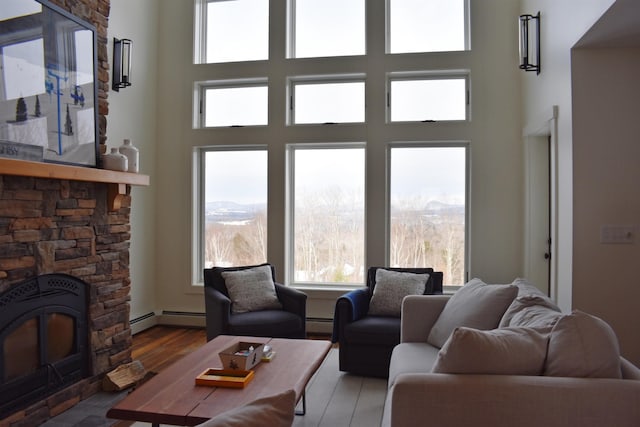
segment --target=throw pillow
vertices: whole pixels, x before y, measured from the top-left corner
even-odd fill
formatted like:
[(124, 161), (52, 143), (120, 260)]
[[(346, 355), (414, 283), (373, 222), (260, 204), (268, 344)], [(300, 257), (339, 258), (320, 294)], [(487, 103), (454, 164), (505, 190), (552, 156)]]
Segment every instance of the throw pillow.
[(534, 285), (525, 279), (517, 278), (511, 283), (518, 287), (518, 295), (503, 315), (498, 327), (514, 326), (539, 327), (553, 326), (560, 315), (561, 310), (541, 291)]
[(563, 315), (558, 307), (551, 302), (537, 295), (524, 295), (516, 298), (507, 310), (502, 318), (499, 327), (509, 326), (516, 327), (532, 327), (549, 328), (553, 327), (558, 320)]
[(551, 332), (546, 365), (544, 374), (551, 376), (574, 377), (609, 378), (621, 378), (621, 367), (619, 345), (616, 335), (610, 326), (603, 320), (575, 309), (570, 315), (565, 315), (558, 320)]
[(387, 316), (400, 317), (403, 298), (408, 295), (421, 295), (424, 293), (426, 284), (430, 276), (429, 274), (418, 274), (406, 272), (399, 272), (382, 269), (376, 270), (376, 283), (370, 303), (369, 310), (369, 315)]
[(262, 427), (266, 426), (275, 427), (290, 427), (294, 421), (295, 407), (295, 393), (292, 389), (279, 394), (258, 399), (240, 407), (229, 410), (199, 425), (199, 427)]
[(513, 285), (490, 285), (483, 282), (479, 279), (472, 279), (454, 294), (447, 302), (442, 312), (432, 328), (427, 340), (429, 344), (441, 348), (449, 337), (455, 328), (463, 326), (483, 330), (495, 329), (498, 325), (503, 314), (516, 296), (518, 288)]
[(272, 309), (282, 309), (282, 306), (277, 297), (273, 280), (271, 266), (265, 265), (242, 270), (221, 272), (224, 281), (231, 300), (231, 309), (233, 313), (240, 313)]
[(435, 373), (468, 374), (534, 375), (539, 375), (543, 372), (548, 342), (548, 335), (529, 328), (506, 328), (483, 331), (475, 329), (460, 327), (455, 330), (439, 352), (432, 370)]

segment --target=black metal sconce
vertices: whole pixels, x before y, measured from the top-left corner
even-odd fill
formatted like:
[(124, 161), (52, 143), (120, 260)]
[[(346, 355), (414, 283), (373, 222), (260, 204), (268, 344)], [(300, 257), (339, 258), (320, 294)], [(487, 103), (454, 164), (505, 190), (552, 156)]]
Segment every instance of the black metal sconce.
[[(536, 74), (540, 74), (540, 61), (541, 57), (540, 50), (540, 11), (535, 15), (524, 14), (519, 16), (520, 42), (520, 46), (519, 50), (520, 54), (520, 63), (519, 68), (528, 71), (536, 71)], [(530, 28), (532, 21), (535, 21), (535, 34), (532, 34)], [(532, 55), (535, 55), (534, 63), (532, 59)]]
[(117, 92), (121, 88), (131, 86), (131, 59), (132, 41), (129, 39), (120, 39), (114, 38), (113, 55), (113, 66), (112, 89)]

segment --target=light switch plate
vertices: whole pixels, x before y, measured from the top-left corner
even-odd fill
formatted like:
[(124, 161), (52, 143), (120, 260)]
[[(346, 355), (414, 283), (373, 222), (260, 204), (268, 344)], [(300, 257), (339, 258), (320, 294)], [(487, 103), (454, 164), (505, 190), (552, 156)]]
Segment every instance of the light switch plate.
[(602, 225), (600, 233), (600, 243), (605, 244), (634, 244), (636, 236), (637, 228), (635, 225)]

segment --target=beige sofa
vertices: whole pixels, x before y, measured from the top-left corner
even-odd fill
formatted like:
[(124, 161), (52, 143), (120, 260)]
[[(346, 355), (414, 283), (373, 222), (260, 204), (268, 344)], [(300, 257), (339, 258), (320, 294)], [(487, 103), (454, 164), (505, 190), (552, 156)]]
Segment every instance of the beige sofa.
[[(434, 327), (442, 327), (440, 317), (451, 297), (444, 295), (408, 296), (403, 300), (401, 342), (393, 351), (382, 426), (407, 427), (422, 426), (561, 427), (607, 427), (640, 426), (640, 370), (619, 355), (616, 338), (614, 344), (605, 347), (599, 339), (611, 339), (603, 321), (583, 313), (562, 314), (549, 300), (522, 280), (513, 284), (517, 289), (510, 304), (496, 323), (501, 327), (480, 336), (480, 351), (461, 346), (457, 354), (451, 337), (440, 347), (427, 342), (437, 340), (432, 333)], [(517, 345), (524, 344), (521, 355), (505, 356), (500, 345), (495, 357), (487, 354), (485, 335), (507, 333), (534, 333), (533, 340), (543, 345), (527, 351), (528, 342), (519, 335)], [(561, 346), (574, 339), (584, 340), (576, 330), (580, 329), (595, 340), (576, 355)], [(571, 328), (585, 320), (589, 324), (604, 325), (604, 333), (590, 331), (581, 325), (576, 329)], [(461, 313), (460, 300), (457, 305), (449, 304), (450, 313)], [(460, 328), (450, 337), (466, 330), (476, 337), (481, 333)], [(563, 368), (557, 364), (563, 362), (570, 375), (560, 376)], [(441, 372), (449, 370), (457, 373), (432, 373), (433, 368)], [(526, 375), (501, 372), (524, 371)], [(504, 305), (509, 300), (508, 296), (498, 303)], [(481, 303), (475, 316), (483, 312)], [(473, 316), (463, 321), (475, 322)], [(448, 366), (444, 361), (448, 356), (451, 360)], [(482, 372), (494, 370), (501, 374)], [(470, 300), (478, 300), (472, 294)], [(596, 377), (577, 377), (585, 375)]]

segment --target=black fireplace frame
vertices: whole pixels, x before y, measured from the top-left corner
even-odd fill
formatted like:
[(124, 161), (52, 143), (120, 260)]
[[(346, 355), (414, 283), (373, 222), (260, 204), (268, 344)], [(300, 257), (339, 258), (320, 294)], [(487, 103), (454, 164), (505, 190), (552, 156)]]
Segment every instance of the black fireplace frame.
[[(24, 281), (11, 287), (0, 295), (0, 397), (0, 419), (85, 378), (89, 375), (88, 324), (89, 284), (75, 277), (65, 274), (45, 274)], [(32, 373), (8, 380), (5, 365), (5, 339), (25, 322), (37, 318), (40, 366)], [(49, 361), (46, 352), (48, 341), (56, 338), (47, 336), (46, 327), (47, 316), (54, 313), (60, 313), (71, 317), (74, 321), (75, 330), (74, 351), (63, 359), (53, 362)]]

